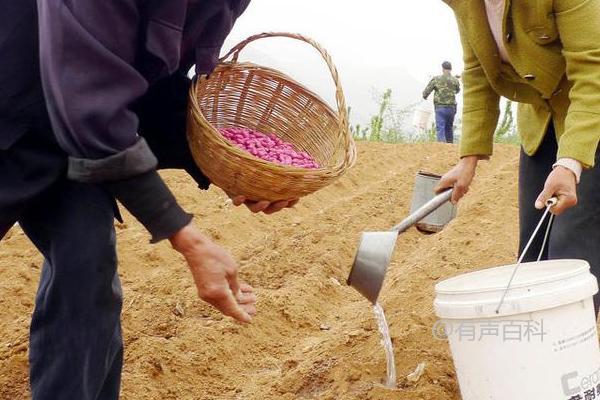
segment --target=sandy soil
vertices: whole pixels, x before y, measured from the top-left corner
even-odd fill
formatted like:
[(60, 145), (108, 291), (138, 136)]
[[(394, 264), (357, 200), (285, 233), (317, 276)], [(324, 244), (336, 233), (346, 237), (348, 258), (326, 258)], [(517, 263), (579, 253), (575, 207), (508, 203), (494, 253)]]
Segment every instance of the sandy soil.
[[(458, 390), (447, 343), (432, 337), (434, 284), (442, 279), (481, 267), (507, 263), (514, 259), (517, 245), (516, 172), (518, 148), (499, 145), (491, 162), (482, 164), (476, 183), (460, 207), (458, 217), (440, 234), (425, 235), (413, 229), (401, 236), (381, 299), (390, 324), (399, 378), (396, 391), (381, 386), (385, 371), (385, 361), (371, 307), (359, 294), (345, 284), (361, 230), (388, 229), (408, 213), (415, 173), (420, 169), (442, 173), (456, 160), (456, 148), (440, 144), (396, 145), (361, 143), (358, 165), (336, 184), (303, 200), (296, 208), (271, 217), (253, 215), (229, 205), (218, 188), (202, 193), (182, 174), (169, 172), (164, 175), (185, 208), (194, 213), (198, 222), (211, 237), (229, 248), (241, 264), (242, 276), (258, 290), (260, 313), (250, 326), (242, 326), (224, 318), (197, 298), (192, 281), (181, 258), (165, 243), (149, 245), (147, 232), (129, 216), (125, 224), (118, 225), (120, 270), (125, 294), (123, 320), (127, 360), (123, 375), (122, 398), (126, 400), (209, 399), (263, 400), (280, 399), (364, 400), (369, 399), (459, 399)], [(29, 321), (42, 260), (21, 231), (14, 229), (0, 247), (0, 400), (29, 399), (27, 361)], [(421, 361), (426, 363), (425, 375), (415, 384), (405, 378)]]

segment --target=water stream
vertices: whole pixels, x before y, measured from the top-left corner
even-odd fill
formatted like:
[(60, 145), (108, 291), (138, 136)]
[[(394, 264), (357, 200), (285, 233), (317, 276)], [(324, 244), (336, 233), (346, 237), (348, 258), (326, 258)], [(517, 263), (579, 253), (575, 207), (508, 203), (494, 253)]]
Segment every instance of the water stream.
[(379, 303), (376, 303), (373, 308), (375, 316), (377, 321), (378, 327), (382, 337), (381, 342), (385, 350), (387, 365), (387, 374), (385, 386), (389, 388), (396, 388), (396, 372), (394, 355), (392, 342), (390, 336), (389, 329), (383, 309)]

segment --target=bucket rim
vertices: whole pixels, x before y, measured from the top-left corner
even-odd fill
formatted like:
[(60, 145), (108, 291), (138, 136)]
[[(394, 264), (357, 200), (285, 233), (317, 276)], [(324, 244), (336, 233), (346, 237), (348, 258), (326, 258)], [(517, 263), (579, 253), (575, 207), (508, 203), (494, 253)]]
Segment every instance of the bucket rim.
[[(540, 312), (589, 299), (598, 292), (598, 281), (591, 272), (587, 261), (574, 259), (561, 259), (523, 264), (520, 268), (525, 268), (530, 264), (528, 270), (518, 270), (516, 282), (507, 293), (502, 308), (497, 309), (515, 265), (508, 265), (476, 271), (449, 279), (436, 285), (436, 295), (434, 303), (435, 314), (441, 319), (464, 319), (499, 318), (535, 312)], [(490, 274), (486, 280), (482, 274)], [(519, 283), (519, 273), (522, 279)], [(536, 270), (536, 266), (542, 268)]]
[[(494, 292), (505, 289), (508, 279), (505, 282), (476, 289), (457, 289), (454, 287), (447, 287), (461, 281), (483, 275), (488, 274), (493, 271), (504, 269), (508, 270), (513, 268), (518, 264), (509, 264), (482, 269), (454, 276), (440, 282), (435, 285), (435, 293), (438, 295), (461, 295)], [(587, 261), (579, 259), (560, 259), (558, 260), (550, 260), (522, 263), (520, 267), (521, 269), (538, 265), (565, 264), (573, 264), (574, 268), (561, 274), (555, 274), (547, 276), (546, 278), (535, 281), (516, 282), (511, 285), (511, 289), (520, 289), (559, 281), (577, 276), (582, 274), (589, 273), (590, 266)]]

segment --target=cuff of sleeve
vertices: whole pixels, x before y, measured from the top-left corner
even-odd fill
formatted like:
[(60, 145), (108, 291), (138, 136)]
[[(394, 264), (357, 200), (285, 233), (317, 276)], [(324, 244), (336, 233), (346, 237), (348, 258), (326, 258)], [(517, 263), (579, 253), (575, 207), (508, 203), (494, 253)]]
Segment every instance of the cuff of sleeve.
[(193, 215), (187, 213), (180, 207), (175, 198), (158, 173), (154, 170), (144, 174), (125, 180), (104, 183), (105, 185), (132, 215), (142, 223), (152, 236), (151, 243), (155, 243), (168, 238), (190, 223)]
[(489, 145), (485, 143), (469, 144), (462, 144), (465, 143), (461, 141), (459, 153), (460, 159), (469, 156), (477, 156), (481, 160), (488, 160), (493, 153), (493, 144)]
[(581, 163), (575, 159), (569, 158), (561, 158), (553, 165), (553, 169), (558, 166), (561, 166), (570, 170), (575, 175), (577, 184), (579, 184), (583, 167)]
[(600, 136), (598, 133), (598, 125), (599, 115), (594, 113), (573, 111), (568, 112), (565, 122), (565, 131), (560, 137), (558, 145), (558, 152), (557, 159), (566, 158), (571, 158), (580, 162), (584, 168), (589, 168), (594, 167), (597, 149)]
[(69, 157), (68, 174), (68, 178), (75, 181), (90, 183), (94, 183), (125, 180), (156, 169), (158, 162), (152, 151), (146, 141), (141, 137), (134, 145), (116, 154), (100, 159), (88, 159)]
[(479, 162), (480, 161), (489, 161), (491, 157), (490, 155), (464, 155), (459, 157), (462, 158), (460, 159), (470, 156), (476, 156)]

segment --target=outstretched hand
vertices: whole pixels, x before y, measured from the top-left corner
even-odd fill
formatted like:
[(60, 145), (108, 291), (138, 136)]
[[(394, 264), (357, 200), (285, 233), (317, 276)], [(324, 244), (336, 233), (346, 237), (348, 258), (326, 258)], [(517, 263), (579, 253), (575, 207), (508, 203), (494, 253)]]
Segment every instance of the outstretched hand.
[(258, 213), (262, 212), (268, 215), (278, 212), (286, 208), (292, 208), (298, 203), (299, 199), (286, 200), (275, 202), (270, 202), (265, 200), (261, 201), (253, 201), (249, 200), (244, 196), (238, 196), (232, 195), (228, 193), (228, 195), (231, 199), (234, 205), (237, 206), (245, 205), (250, 211), (254, 213)]
[(182, 229), (170, 238), (172, 246), (185, 257), (193, 277), (199, 297), (212, 305), (225, 315), (229, 316), (241, 322), (249, 322), (256, 313), (256, 297), (251, 286), (239, 281), (237, 264), (228, 252), (200, 233), (196, 227), (191, 224)]

